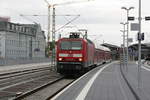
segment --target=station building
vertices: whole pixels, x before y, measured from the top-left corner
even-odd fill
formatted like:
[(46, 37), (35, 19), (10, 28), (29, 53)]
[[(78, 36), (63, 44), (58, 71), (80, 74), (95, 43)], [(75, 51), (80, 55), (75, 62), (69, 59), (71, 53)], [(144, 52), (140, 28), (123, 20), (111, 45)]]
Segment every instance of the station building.
[(41, 26), (37, 24), (21, 24), (15, 23), (4, 21), (0, 21), (0, 58), (44, 58), (45, 56), (45, 50), (46, 42), (45, 38), (44, 31), (42, 31)]

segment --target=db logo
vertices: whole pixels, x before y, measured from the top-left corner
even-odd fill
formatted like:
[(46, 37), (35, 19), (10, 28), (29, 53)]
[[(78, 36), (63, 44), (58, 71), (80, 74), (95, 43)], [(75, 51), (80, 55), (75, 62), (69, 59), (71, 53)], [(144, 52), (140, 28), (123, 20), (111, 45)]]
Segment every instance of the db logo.
[(73, 54), (68, 54), (68, 57), (73, 57)]

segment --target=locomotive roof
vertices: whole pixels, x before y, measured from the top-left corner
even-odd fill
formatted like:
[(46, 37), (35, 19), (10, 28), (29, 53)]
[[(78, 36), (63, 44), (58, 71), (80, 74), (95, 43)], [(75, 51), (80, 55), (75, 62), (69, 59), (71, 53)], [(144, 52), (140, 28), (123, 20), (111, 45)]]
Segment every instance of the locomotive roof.
[(62, 39), (58, 39), (61, 40), (82, 40), (82, 38), (60, 38)]
[(92, 41), (88, 39), (78, 38), (62, 38), (59, 40), (85, 40), (90, 43), (93, 44), (93, 42)]

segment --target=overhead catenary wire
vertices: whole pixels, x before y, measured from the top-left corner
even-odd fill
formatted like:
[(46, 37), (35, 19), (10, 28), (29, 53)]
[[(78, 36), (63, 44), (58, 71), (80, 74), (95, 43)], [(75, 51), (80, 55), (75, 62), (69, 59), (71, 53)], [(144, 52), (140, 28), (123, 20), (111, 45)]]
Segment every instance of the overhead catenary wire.
[[(79, 11), (78, 10), (73, 8), (69, 9), (65, 8), (68, 10), (73, 11), (73, 13), (78, 13)], [(84, 16), (80, 16), (80, 21), (82, 18), (82, 22), (86, 22), (88, 20), (84, 20), (86, 19), (82, 17)], [(85, 27), (83, 28), (88, 29), (88, 26), (86, 24), (82, 24), (81, 28), (82, 26), (82, 28)], [(78, 30), (79, 29), (76, 24), (75, 26), (77, 29)], [(95, 0), (91, 0), (89, 1), (93, 1)], [(79, 7), (78, 9), (80, 9)], [(64, 6), (63, 7), (64, 9)], [(81, 14), (80, 13), (80, 15), (81, 15)], [(65, 17), (65, 19), (66, 19), (66, 18)], [(72, 24), (72, 23), (71, 22), (71, 24)]]
[(78, 16), (77, 16), (71, 20), (64, 25), (59, 28), (56, 30), (54, 31), (56, 32), (63, 28), (67, 25), (70, 24), (70, 23), (80, 17)]

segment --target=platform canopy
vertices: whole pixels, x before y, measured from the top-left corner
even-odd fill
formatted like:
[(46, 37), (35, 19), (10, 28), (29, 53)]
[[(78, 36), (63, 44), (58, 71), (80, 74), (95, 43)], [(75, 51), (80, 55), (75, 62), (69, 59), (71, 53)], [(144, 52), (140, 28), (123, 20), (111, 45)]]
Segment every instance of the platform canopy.
[[(141, 46), (141, 58), (144, 59), (149, 55), (150, 55), (150, 43), (142, 43)], [(134, 57), (137, 61), (138, 57), (138, 44), (133, 44), (129, 46), (129, 54), (130, 56), (134, 56)]]
[(115, 60), (119, 59), (119, 53), (120, 47), (118, 46), (106, 43), (105, 43), (101, 44), (101, 45), (106, 47), (110, 49), (111, 51), (111, 55), (113, 60)]
[[(142, 44), (141, 45), (142, 50), (143, 49), (147, 49), (150, 50), (150, 43), (144, 43)], [(138, 44), (133, 44), (128, 47), (131, 48), (135, 50), (138, 50)]]
[(119, 49), (121, 47), (118, 46), (106, 43), (103, 43), (102, 46), (104, 46), (112, 50)]

